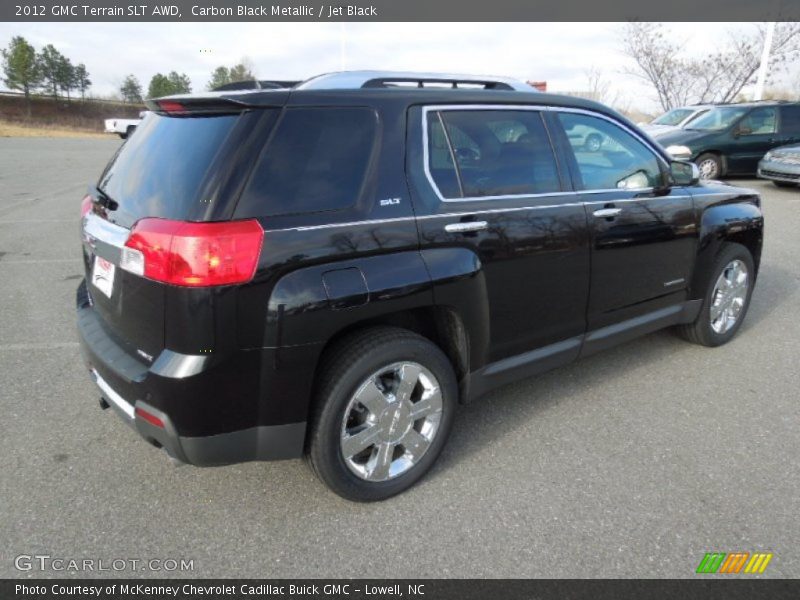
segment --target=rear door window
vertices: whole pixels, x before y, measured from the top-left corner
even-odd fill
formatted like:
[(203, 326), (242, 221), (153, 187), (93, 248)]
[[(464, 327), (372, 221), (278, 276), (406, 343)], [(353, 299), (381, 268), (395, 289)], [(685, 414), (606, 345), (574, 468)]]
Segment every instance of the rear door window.
[(555, 157), (541, 115), (537, 110), (446, 110), (428, 113), (428, 169), (442, 196), (447, 199), (527, 195), (560, 191), (560, 184)]
[(270, 140), (255, 165), (250, 179), (236, 209), (236, 217), (270, 216), (338, 210), (353, 206), (360, 196), (374, 149), (379, 118), (373, 109), (358, 107), (326, 108), (322, 107), (306, 108), (286, 108)]

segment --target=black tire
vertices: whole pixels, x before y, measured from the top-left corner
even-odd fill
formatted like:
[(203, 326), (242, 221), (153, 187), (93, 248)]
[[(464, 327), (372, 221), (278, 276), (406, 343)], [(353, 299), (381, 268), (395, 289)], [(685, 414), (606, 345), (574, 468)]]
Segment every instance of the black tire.
[(773, 180), (773, 184), (778, 187), (785, 188), (797, 187), (797, 184), (789, 182)]
[(128, 134), (126, 133), (118, 133), (119, 137), (123, 140), (126, 140), (128, 136)]
[(128, 126), (126, 130), (126, 138), (129, 138), (135, 131), (136, 127), (134, 126)]
[[(308, 439), (307, 458), (314, 472), (332, 491), (349, 500), (364, 502), (383, 500), (406, 490), (419, 480), (434, 463), (445, 444), (451, 428), (458, 399), (458, 389), (456, 377), (449, 360), (439, 348), (428, 340), (410, 331), (392, 327), (375, 327), (364, 330), (346, 338), (328, 351), (322, 361)], [(383, 481), (368, 481), (354, 473), (346, 462), (342, 450), (342, 430), (347, 409), (359, 388), (370, 376), (383, 368), (402, 361), (412, 361), (424, 367), (438, 380), (442, 401), (441, 415), (436, 432), (424, 453), (407, 471)]]
[[(715, 347), (726, 343), (735, 336), (746, 316), (755, 282), (755, 268), (752, 256), (747, 248), (739, 244), (733, 243), (724, 243), (718, 253), (703, 298), (703, 305), (696, 319), (693, 323), (677, 326), (678, 333), (685, 339), (691, 342), (710, 347)], [(725, 333), (718, 333), (711, 325), (711, 310), (714, 299), (715, 286), (723, 271), (735, 260), (741, 261), (746, 267), (747, 271), (748, 283), (743, 305), (734, 324)]]
[(724, 168), (722, 159), (719, 155), (711, 153), (706, 153), (699, 156), (695, 162), (700, 170), (701, 179), (717, 179), (724, 176)]

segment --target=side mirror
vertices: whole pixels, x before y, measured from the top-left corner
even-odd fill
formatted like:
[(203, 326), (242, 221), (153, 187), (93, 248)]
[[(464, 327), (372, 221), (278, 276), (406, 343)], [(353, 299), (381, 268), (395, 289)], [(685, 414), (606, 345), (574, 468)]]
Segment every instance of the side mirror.
[(670, 161), (670, 177), (674, 185), (681, 186), (690, 186), (697, 185), (700, 180), (700, 173), (696, 164), (686, 161)]

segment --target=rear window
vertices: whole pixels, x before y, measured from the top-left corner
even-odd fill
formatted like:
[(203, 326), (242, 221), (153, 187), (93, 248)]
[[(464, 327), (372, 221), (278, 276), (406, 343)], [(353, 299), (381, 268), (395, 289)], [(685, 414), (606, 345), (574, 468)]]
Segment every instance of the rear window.
[(143, 121), (129, 139), (125, 142), (100, 178), (98, 188), (118, 204), (118, 208), (109, 214), (109, 220), (129, 226), (142, 217), (157, 217), (173, 219), (185, 219), (194, 214), (198, 205), (203, 199), (198, 197), (205, 178), (209, 172), (221, 147), (237, 121), (239, 115), (173, 117), (150, 114)]
[(782, 133), (800, 134), (800, 105), (792, 105), (788, 106), (784, 106), (780, 107), (781, 114), (782, 128)]
[(237, 218), (337, 210), (353, 206), (360, 196), (374, 147), (378, 122), (377, 114), (372, 109), (356, 107), (328, 108), (317, 107), (313, 108), (286, 108), (270, 141), (256, 163), (250, 180), (239, 202), (236, 212)]

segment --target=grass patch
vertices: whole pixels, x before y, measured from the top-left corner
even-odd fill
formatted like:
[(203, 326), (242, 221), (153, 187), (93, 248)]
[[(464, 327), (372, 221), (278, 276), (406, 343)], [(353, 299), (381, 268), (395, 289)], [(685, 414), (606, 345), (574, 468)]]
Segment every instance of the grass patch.
[(105, 139), (115, 139), (114, 135), (87, 131), (83, 129), (69, 127), (65, 126), (40, 124), (35, 123), (25, 124), (0, 120), (0, 137), (35, 137), (82, 138)]

